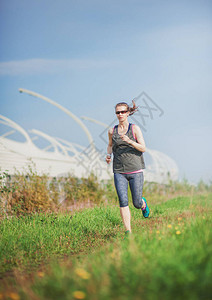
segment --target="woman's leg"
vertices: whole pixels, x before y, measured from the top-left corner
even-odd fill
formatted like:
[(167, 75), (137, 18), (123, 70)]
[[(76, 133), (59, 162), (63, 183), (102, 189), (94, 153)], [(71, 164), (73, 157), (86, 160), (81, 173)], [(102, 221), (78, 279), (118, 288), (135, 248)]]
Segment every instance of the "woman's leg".
[(136, 173), (128, 175), (129, 176), (129, 180), (130, 188), (132, 196), (133, 204), (137, 209), (141, 209), (143, 205), (145, 205), (144, 201), (142, 200), (143, 186), (144, 181), (143, 172), (139, 172), (141, 173)]
[(114, 180), (115, 186), (119, 200), (120, 208), (120, 212), (126, 231), (131, 231), (131, 217), (129, 208), (128, 203), (128, 181), (125, 175), (124, 174), (114, 173)]
[(129, 175), (130, 176), (129, 181), (131, 192), (132, 193), (133, 205), (138, 209), (142, 208), (142, 213), (145, 218), (148, 218), (149, 216), (150, 211), (145, 198), (143, 196), (142, 198), (143, 189), (143, 185), (144, 181), (143, 172), (139, 173), (137, 173)]
[(131, 232), (131, 216), (129, 206), (125, 206), (127, 207), (120, 207), (120, 213), (124, 224), (125, 230)]

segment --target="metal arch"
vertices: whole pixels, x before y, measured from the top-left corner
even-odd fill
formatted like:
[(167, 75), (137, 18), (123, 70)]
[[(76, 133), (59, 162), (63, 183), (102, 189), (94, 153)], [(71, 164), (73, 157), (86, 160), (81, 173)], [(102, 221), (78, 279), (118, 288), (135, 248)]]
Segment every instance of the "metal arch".
[(27, 143), (32, 144), (33, 144), (31, 140), (31, 139), (26, 131), (19, 125), (13, 121), (6, 117), (2, 115), (0, 115), (0, 118), (8, 123), (5, 125), (7, 125), (15, 129), (21, 133), (25, 138), (27, 142)]
[[(15, 130), (10, 130), (12, 131), (9, 131), (1, 135), (0, 137), (3, 137), (4, 138), (11, 135), (12, 134), (16, 132)], [(4, 122), (3, 120), (0, 120), (0, 123), (7, 126), (11, 127), (8, 122)]]
[(88, 120), (92, 122), (97, 124), (106, 128), (109, 128), (109, 126), (105, 123), (102, 122), (89, 117), (83, 116), (82, 115), (81, 119), (86, 120)]
[(8, 122), (1, 120), (0, 119), (0, 123), (4, 125), (8, 126), (12, 127), (11, 126)]
[(53, 147), (55, 147), (51, 144), (42, 149), (43, 151), (47, 151)]
[(12, 131), (9, 131), (5, 133), (0, 137), (3, 137), (4, 138), (9, 136), (14, 133), (15, 133), (15, 130), (10, 130)]
[(54, 138), (43, 132), (35, 129), (33, 129), (29, 131), (40, 136), (47, 140), (51, 143), (55, 150), (55, 153), (59, 153), (58, 148), (59, 146), (66, 157), (67, 155), (68, 157), (68, 154), (64, 146), (60, 143)]
[(88, 129), (80, 119), (70, 111), (69, 110), (65, 108), (61, 105), (54, 101), (42, 95), (29, 90), (20, 88), (19, 91), (21, 93), (25, 93), (30, 95), (41, 99), (55, 106), (64, 112), (77, 122), (84, 131), (86, 134), (90, 144), (95, 150), (94, 142), (91, 134)]
[(31, 139), (34, 140), (38, 139), (38, 137), (39, 136), (41, 136), (45, 139), (49, 141), (51, 144), (49, 145), (44, 149), (40, 149), (40, 150), (45, 151), (49, 148), (52, 148), (53, 147), (55, 151), (53, 152), (57, 153), (59, 152), (55, 144), (52, 143), (52, 140), (51, 140), (47, 138), (42, 134), (38, 133), (36, 129), (34, 132), (33, 128), (32, 130), (27, 130), (31, 133), (33, 133), (39, 135), (37, 136), (35, 136)]
[(62, 143), (66, 144), (65, 145), (64, 147), (68, 150), (66, 151), (70, 151), (72, 152), (76, 155), (78, 155), (81, 153), (75, 149), (74, 145), (78, 147), (82, 150), (83, 150), (86, 148), (78, 144), (72, 143), (60, 138), (56, 137), (55, 138), (55, 139)]

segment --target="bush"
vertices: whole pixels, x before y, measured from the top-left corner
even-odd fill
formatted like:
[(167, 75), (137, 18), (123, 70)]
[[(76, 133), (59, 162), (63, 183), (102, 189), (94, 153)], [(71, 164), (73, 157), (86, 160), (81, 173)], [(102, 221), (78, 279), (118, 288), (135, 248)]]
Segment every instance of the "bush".
[(96, 176), (92, 173), (87, 177), (89, 178), (77, 178), (69, 174), (68, 177), (64, 177), (60, 179), (65, 196), (65, 199), (66, 205), (72, 205), (82, 203), (99, 204), (103, 203), (104, 199), (103, 201), (104, 190), (101, 186)]
[[(113, 204), (118, 205), (118, 199), (114, 184), (113, 179), (105, 182), (99, 182), (97, 177), (92, 173), (86, 178), (78, 178), (70, 174), (66, 177), (54, 178), (50, 177), (46, 174), (40, 176), (29, 166), (27, 172), (23, 173), (17, 172), (12, 176), (3, 171), (0, 175), (0, 187), (1, 193), (0, 208), (3, 216), (5, 212), (10, 215), (20, 215), (51, 211), (57, 211), (60, 207), (64, 209), (71, 206), (72, 209), (89, 206), (104, 204)], [(170, 180), (168, 184), (161, 184), (154, 182), (148, 182), (144, 181), (143, 196), (146, 197), (150, 204), (154, 204), (165, 201), (171, 198), (181, 195), (194, 197), (192, 196), (196, 194), (202, 194), (212, 192), (212, 182), (205, 184), (202, 180), (195, 186), (191, 184), (185, 178), (182, 182)], [(131, 202), (131, 193), (129, 193), (129, 202)]]
[(21, 174), (17, 172), (10, 180), (10, 185), (13, 184), (13, 189), (3, 193), (3, 199), (7, 198), (5, 209), (8, 214), (17, 214), (15, 215), (29, 214), (37, 212), (43, 212), (50, 211), (54, 210), (57, 206), (56, 202), (54, 197), (51, 197), (48, 187), (48, 179), (47, 175), (39, 176), (36, 172), (29, 168), (27, 175)]
[(12, 176), (6, 173), (1, 176), (1, 212), (5, 212), (10, 215), (21, 215), (41, 212), (56, 211), (61, 207), (59, 202), (63, 203), (63, 208), (68, 206), (77, 204), (86, 205), (102, 204), (105, 200), (105, 189), (98, 181), (96, 176), (91, 173), (88, 178), (79, 178), (75, 177), (70, 174), (66, 177), (56, 178), (49, 177), (45, 174), (40, 176), (30, 166), (25, 174), (18, 172)]

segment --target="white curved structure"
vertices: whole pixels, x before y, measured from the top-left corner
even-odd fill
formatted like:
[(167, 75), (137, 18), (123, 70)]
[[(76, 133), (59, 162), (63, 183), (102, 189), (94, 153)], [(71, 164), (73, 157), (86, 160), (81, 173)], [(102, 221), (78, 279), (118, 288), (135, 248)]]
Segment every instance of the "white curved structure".
[[(47, 151), (47, 149), (41, 149), (36, 146), (26, 131), (19, 125), (8, 118), (0, 115), (0, 123), (13, 128), (24, 136), (26, 142), (18, 142), (7, 138), (4, 133), (0, 138), (0, 167), (2, 171), (6, 171), (13, 175), (17, 170), (21, 172), (26, 172), (29, 165), (34, 164), (38, 174), (46, 173), (50, 176), (57, 176), (70, 173), (78, 177), (87, 177), (92, 170), (100, 179), (110, 179), (110, 174), (107, 167), (95, 149), (94, 151), (95, 159), (95, 165), (92, 166), (90, 159), (85, 150), (81, 145), (69, 143), (68, 141), (62, 140), (63, 144), (61, 143), (61, 139), (52, 137), (41, 131), (33, 129), (30, 132), (45, 139), (50, 143), (49, 147), (53, 147), (53, 151)], [(75, 154), (71, 157), (67, 151), (71, 151)]]
[(81, 119), (90, 121), (97, 124), (106, 128), (110, 128), (109, 127), (107, 124), (92, 118), (84, 116), (82, 116)]
[(14, 128), (15, 130), (20, 132), (25, 138), (27, 143), (31, 143), (31, 140), (27, 132), (19, 125), (13, 121), (6, 117), (2, 115), (0, 115), (0, 119), (2, 120), (1, 123), (10, 127)]
[(151, 164), (146, 164), (146, 168), (144, 172), (145, 174), (145, 179), (148, 181), (153, 182), (164, 183), (168, 183), (170, 179), (171, 180), (178, 180), (178, 176), (179, 172), (177, 165), (173, 159), (172, 159), (167, 155), (161, 152), (147, 148), (146, 152), (145, 153), (149, 154), (151, 156), (152, 162)]
[(68, 154), (64, 146), (60, 143), (54, 138), (41, 131), (34, 129), (30, 130), (31, 133), (37, 134), (37, 135), (42, 137), (50, 142), (51, 146), (54, 148), (54, 152), (58, 154), (59, 153), (60, 153), (59, 149), (61, 149), (62, 153), (67, 157), (68, 157)]
[[(82, 146), (76, 143), (72, 143), (60, 138), (56, 137), (55, 138), (56, 140), (60, 142), (64, 146), (66, 150), (74, 154), (74, 155), (78, 155), (85, 150), (85, 147)], [(76, 149), (78, 148), (79, 150)]]
[(33, 162), (36, 166), (36, 171), (40, 174), (45, 172), (55, 176), (59, 173), (65, 170), (69, 171), (75, 167), (75, 162), (73, 158), (66, 156), (58, 151), (50, 152), (44, 151), (36, 146), (32, 141), (30, 137), (27, 133), (22, 127), (11, 120), (1, 115), (0, 118), (6, 121), (8, 126), (12, 127), (21, 133), (25, 137), (26, 141), (24, 142), (19, 142), (6, 138), (4, 135), (0, 136), (0, 166), (3, 171), (8, 170), (12, 175), (16, 169), (20, 171), (25, 171), (28, 165), (29, 165)]
[[(87, 177), (91, 171), (95, 173), (99, 179), (107, 179), (112, 178), (112, 164), (107, 165), (104, 158), (105, 154), (103, 156), (95, 147), (92, 135), (82, 121), (68, 110), (52, 100), (41, 95), (28, 90), (20, 89), (20, 91), (44, 100), (57, 107), (69, 115), (73, 120), (77, 122), (87, 135), (89, 143), (89, 147), (84, 147), (78, 144), (67, 141), (57, 137), (53, 137), (41, 131), (34, 129), (29, 132), (35, 135), (32, 139), (26, 130), (16, 123), (5, 116), (0, 115), (0, 123), (10, 128), (6, 132), (0, 136), (0, 168), (4, 171), (8, 170), (12, 174), (17, 170), (23, 172), (27, 169), (27, 166), (33, 162), (36, 166), (36, 170), (38, 174), (46, 173), (52, 176), (64, 175), (70, 173), (78, 177)], [(144, 155), (149, 155), (151, 159), (151, 163), (146, 164), (146, 168), (144, 171), (146, 181), (164, 183), (169, 181), (178, 179), (178, 168), (175, 162), (167, 155), (156, 150), (148, 149)], [(49, 145), (42, 150), (32, 142), (39, 137), (45, 139)], [(24, 142), (18, 142), (8, 137), (17, 131), (24, 137)], [(88, 117), (81, 117), (85, 120), (87, 120), (106, 128), (110, 128), (107, 124)]]
[(27, 94), (43, 100), (55, 106), (64, 112), (80, 125), (80, 126), (84, 131), (87, 137), (88, 137), (89, 143), (90, 145), (94, 146), (94, 142), (92, 137), (89, 131), (82, 121), (69, 110), (65, 108), (61, 105), (54, 101), (49, 98), (46, 97), (42, 95), (29, 90), (20, 88), (19, 91), (21, 93), (25, 93)]

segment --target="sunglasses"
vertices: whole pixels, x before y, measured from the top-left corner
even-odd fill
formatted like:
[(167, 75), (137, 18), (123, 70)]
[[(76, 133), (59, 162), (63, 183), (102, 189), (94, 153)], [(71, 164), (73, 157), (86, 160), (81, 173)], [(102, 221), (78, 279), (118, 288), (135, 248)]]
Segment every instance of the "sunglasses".
[(116, 111), (116, 113), (117, 115), (122, 114), (124, 114), (128, 112), (129, 111), (126, 110), (122, 111)]

